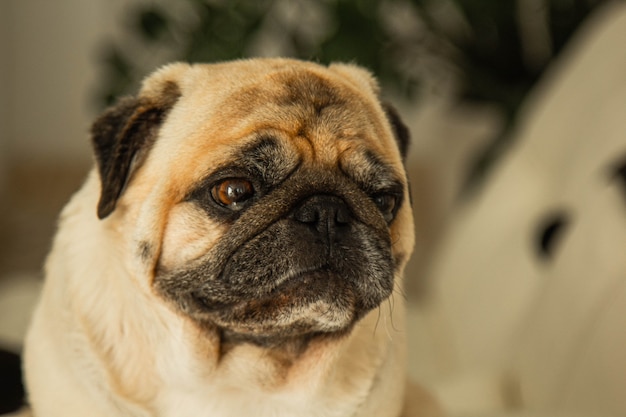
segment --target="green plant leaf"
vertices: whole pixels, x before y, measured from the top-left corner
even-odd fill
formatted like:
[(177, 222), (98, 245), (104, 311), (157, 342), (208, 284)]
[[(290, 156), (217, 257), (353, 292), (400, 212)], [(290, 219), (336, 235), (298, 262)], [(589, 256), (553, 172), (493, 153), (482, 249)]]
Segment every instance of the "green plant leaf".
[(139, 10), (136, 20), (136, 29), (143, 39), (150, 42), (155, 42), (161, 40), (169, 31), (170, 23), (166, 13), (152, 6), (145, 10)]

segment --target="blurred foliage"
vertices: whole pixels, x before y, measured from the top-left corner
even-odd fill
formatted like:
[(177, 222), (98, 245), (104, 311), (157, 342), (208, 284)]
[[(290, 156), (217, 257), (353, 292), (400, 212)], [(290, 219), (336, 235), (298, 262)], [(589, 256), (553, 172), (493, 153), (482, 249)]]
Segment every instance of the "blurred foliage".
[[(129, 9), (123, 41), (111, 41), (102, 50), (104, 77), (99, 97), (102, 105), (110, 104), (119, 96), (134, 91), (143, 76), (162, 64), (172, 61), (210, 62), (265, 55), (282, 55), (328, 63), (335, 60), (355, 62), (370, 69), (380, 80), (386, 90), (397, 96), (415, 100), (424, 95), (450, 92), (450, 85), (461, 100), (477, 100), (500, 106), (509, 127), (522, 100), (553, 58), (558, 54), (584, 18), (604, 0), (218, 0), (180, 0), (173, 2), (146, 0)], [(498, 151), (507, 134), (502, 134), (476, 165), (476, 172), (483, 170)], [(538, 59), (528, 59), (532, 37), (543, 43)], [(526, 5), (526, 15), (522, 16), (520, 5)], [(524, 23), (531, 23), (530, 29), (523, 30)]]
[[(444, 74), (457, 78), (460, 98), (493, 102), (502, 106), (509, 115), (514, 113), (524, 95), (546, 67), (547, 61), (538, 66), (529, 66), (525, 61), (522, 36), (520, 32), (518, 1), (510, 0), (207, 0), (181, 0), (169, 3), (154, 0), (139, 3), (129, 10), (124, 42), (111, 42), (103, 47), (102, 56), (105, 76), (99, 96), (104, 104), (110, 104), (116, 97), (134, 91), (143, 75), (152, 71), (157, 66), (169, 61), (212, 62), (267, 54), (257, 43), (262, 38), (281, 46), (269, 53), (328, 63), (335, 60), (352, 61), (369, 68), (378, 76), (386, 87), (405, 97), (414, 97), (434, 82), (427, 80)], [(534, 2), (547, 19), (551, 56), (557, 55), (578, 25), (603, 0), (543, 0)]]

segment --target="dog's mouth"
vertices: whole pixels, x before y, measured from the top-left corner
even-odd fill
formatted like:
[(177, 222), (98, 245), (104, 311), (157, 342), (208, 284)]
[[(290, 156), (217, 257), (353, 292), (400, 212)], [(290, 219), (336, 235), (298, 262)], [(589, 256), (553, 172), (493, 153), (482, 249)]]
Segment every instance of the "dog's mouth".
[(286, 215), (250, 237), (225, 240), (192, 267), (175, 271), (163, 271), (155, 281), (157, 290), (168, 299), (175, 302), (182, 311), (201, 325), (217, 327), (244, 340), (270, 342), (320, 335), (345, 334), (367, 313), (377, 307), (392, 294), (396, 267), (392, 255), (390, 238), (386, 228), (373, 226), (359, 220), (343, 201), (333, 196), (322, 196), (309, 199)]
[(260, 341), (264, 344), (272, 343), (287, 338), (293, 338), (321, 334), (332, 334), (346, 332), (368, 311), (375, 307), (383, 301), (382, 297), (371, 298), (365, 303), (353, 286), (330, 268), (326, 266), (311, 270), (308, 269), (285, 277), (270, 291), (264, 295), (227, 302), (216, 301), (198, 292), (191, 295), (196, 317), (207, 320), (241, 339), (252, 341)]

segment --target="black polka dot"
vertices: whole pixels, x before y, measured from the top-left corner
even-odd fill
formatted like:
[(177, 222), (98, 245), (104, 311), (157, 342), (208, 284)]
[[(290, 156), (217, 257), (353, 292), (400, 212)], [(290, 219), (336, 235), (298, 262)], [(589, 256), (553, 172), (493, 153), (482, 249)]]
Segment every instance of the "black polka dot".
[(546, 260), (552, 258), (557, 249), (562, 236), (569, 223), (569, 217), (566, 212), (561, 211), (559, 212), (552, 213), (544, 218), (540, 223), (536, 237), (535, 246), (539, 257)]
[(623, 156), (621, 160), (614, 164), (611, 170), (611, 178), (620, 186), (623, 195), (626, 200), (626, 156)]

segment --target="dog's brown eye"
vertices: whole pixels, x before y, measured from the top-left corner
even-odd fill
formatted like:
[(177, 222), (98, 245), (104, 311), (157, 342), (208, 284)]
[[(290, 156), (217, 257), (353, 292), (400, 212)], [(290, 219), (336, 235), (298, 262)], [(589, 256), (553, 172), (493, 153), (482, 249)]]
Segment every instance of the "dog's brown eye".
[(239, 210), (243, 207), (245, 202), (254, 196), (254, 189), (252, 183), (249, 181), (244, 179), (230, 178), (231, 179), (226, 179), (218, 183), (211, 188), (211, 192), (212, 198), (220, 205), (235, 210)]
[(373, 197), (374, 202), (383, 215), (386, 221), (391, 221), (395, 213), (396, 206), (397, 202), (397, 197), (392, 194), (380, 194)]

